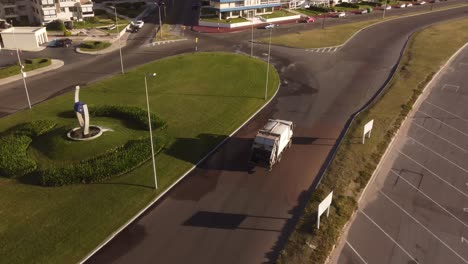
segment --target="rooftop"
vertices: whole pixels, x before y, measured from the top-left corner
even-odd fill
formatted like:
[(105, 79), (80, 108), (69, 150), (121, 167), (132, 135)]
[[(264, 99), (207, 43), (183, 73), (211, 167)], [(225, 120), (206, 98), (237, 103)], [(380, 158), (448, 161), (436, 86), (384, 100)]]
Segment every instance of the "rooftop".
[(12, 28), (5, 29), (2, 31), (0, 32), (4, 33), (8, 33), (7, 34), (11, 33), (11, 34), (15, 33), (16, 34), (20, 34), (33, 33), (45, 27), (10, 27)]

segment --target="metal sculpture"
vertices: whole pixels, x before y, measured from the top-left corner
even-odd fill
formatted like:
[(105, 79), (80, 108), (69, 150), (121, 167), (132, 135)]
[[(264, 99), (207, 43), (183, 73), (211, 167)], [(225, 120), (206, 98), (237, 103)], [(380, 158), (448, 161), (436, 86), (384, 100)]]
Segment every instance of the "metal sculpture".
[(75, 96), (74, 111), (75, 111), (79, 124), (80, 125), (83, 137), (87, 137), (89, 134), (89, 127), (90, 121), (88, 109), (87, 104), (84, 103), (79, 101), (79, 97), (80, 87), (76, 85)]

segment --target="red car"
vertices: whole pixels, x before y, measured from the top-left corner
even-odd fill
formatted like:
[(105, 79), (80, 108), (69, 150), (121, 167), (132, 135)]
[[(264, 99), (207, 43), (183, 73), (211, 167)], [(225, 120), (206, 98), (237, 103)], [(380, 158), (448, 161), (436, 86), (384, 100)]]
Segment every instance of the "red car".
[(311, 23), (315, 22), (315, 18), (313, 17), (301, 17), (300, 20), (300, 22), (307, 23)]

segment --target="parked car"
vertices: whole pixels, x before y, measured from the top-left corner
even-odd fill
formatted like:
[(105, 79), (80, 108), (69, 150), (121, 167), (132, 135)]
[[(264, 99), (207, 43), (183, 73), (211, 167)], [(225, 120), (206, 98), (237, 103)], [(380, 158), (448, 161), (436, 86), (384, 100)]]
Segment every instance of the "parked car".
[(357, 14), (364, 14), (368, 13), (368, 10), (366, 9), (357, 9), (359, 10), (352, 11), (352, 13)]
[(315, 22), (315, 18), (313, 17), (304, 16), (300, 18), (299, 22), (306, 23), (310, 23)]
[(68, 38), (63, 38), (65, 39), (55, 39), (49, 42), (47, 46), (50, 47), (68, 47), (72, 46), (72, 40)]
[(406, 7), (410, 7), (414, 5), (412, 3), (408, 3), (407, 2)]
[(346, 13), (344, 12), (336, 12), (335, 14), (334, 12), (332, 16), (336, 18), (339, 18), (347, 16), (346, 15)]
[(138, 32), (140, 28), (136, 26), (130, 26), (129, 30), (128, 31), (132, 33), (137, 33)]
[(138, 21), (133, 21), (131, 22), (131, 26), (134, 26), (139, 28), (140, 30), (144, 25), (144, 21), (140, 20), (136, 20)]
[(397, 5), (393, 7), (400, 8), (405, 8), (406, 6), (406, 4), (402, 3), (401, 4), (397, 4)]
[(427, 3), (424, 1), (418, 1), (420, 2), (416, 2), (413, 4), (418, 5), (423, 5)]
[(276, 27), (280, 27), (279, 26), (278, 24), (269, 23), (261, 28), (266, 29), (271, 29)]

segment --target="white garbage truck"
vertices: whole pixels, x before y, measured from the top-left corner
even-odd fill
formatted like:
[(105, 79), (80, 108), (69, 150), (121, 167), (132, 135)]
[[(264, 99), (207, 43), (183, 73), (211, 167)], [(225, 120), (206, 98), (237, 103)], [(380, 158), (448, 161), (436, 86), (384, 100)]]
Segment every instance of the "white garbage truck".
[(293, 130), (293, 122), (289, 121), (274, 119), (269, 119), (265, 126), (261, 129), (260, 129), (255, 138), (252, 146), (250, 162), (256, 164), (260, 162), (266, 162), (270, 169), (276, 162), (280, 162), (283, 153), (286, 148), (291, 146), (292, 142)]

